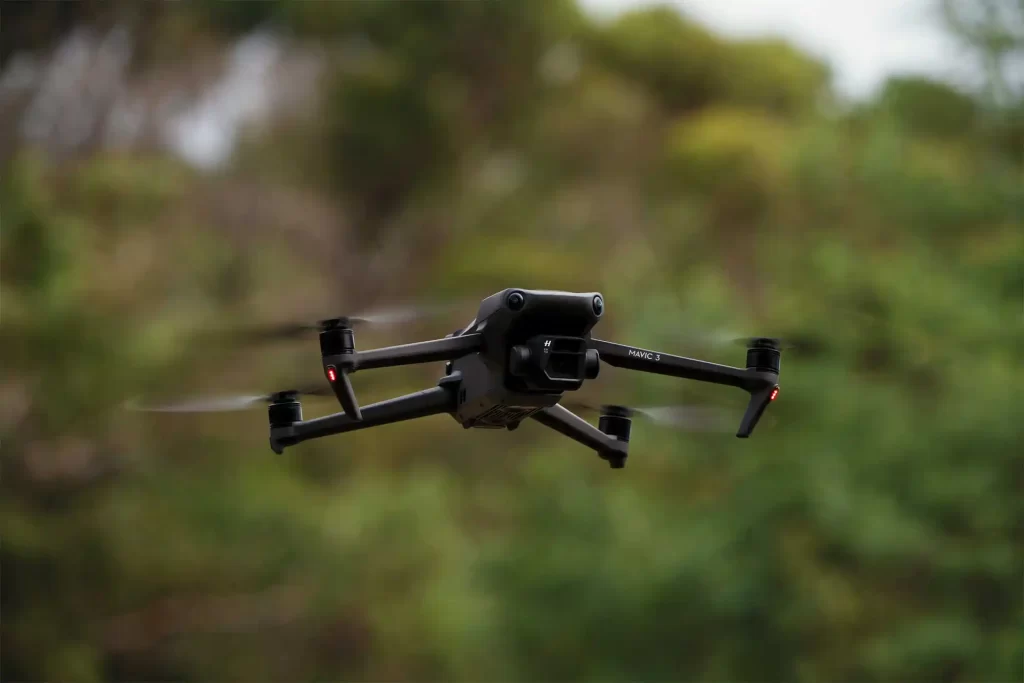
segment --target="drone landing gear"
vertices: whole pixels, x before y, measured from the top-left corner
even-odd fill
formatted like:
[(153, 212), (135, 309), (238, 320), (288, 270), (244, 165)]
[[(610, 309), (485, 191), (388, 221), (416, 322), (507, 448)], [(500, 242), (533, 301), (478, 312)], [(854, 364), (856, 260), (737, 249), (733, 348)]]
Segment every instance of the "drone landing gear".
[(335, 395), (345, 414), (358, 421), (363, 418), (348, 374), (354, 369), (355, 345), (354, 332), (348, 320), (344, 318), (323, 321), (323, 328), (320, 334), (320, 344), (325, 374)]
[(601, 458), (607, 460), (612, 468), (623, 468), (628, 455), (629, 437), (631, 419), (625, 415), (612, 414), (602, 415), (599, 423), (599, 427), (595, 427), (560, 404), (543, 409), (533, 415), (532, 419), (578, 442), (595, 450)]

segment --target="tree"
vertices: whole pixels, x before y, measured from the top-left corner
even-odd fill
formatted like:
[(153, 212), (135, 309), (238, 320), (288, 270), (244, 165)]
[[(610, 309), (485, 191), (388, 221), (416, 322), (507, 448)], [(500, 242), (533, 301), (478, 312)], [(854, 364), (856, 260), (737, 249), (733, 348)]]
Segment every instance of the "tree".
[(1024, 97), (1024, 0), (941, 0), (941, 12), (947, 26), (960, 41), (979, 55), (985, 67), (990, 97), (996, 104), (1003, 105), (1010, 104)]

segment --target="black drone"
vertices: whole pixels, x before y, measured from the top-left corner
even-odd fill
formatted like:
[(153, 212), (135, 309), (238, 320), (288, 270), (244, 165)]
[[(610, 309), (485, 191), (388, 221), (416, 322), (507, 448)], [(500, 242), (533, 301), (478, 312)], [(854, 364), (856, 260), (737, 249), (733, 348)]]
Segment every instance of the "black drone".
[[(614, 468), (623, 468), (628, 455), (633, 410), (620, 406), (602, 406), (597, 428), (561, 404), (567, 392), (574, 392), (599, 375), (601, 361), (615, 367), (736, 387), (749, 392), (750, 399), (735, 436), (749, 438), (769, 403), (778, 397), (781, 345), (776, 338), (747, 339), (746, 368), (737, 368), (592, 338), (591, 332), (606, 310), (602, 294), (508, 288), (482, 300), (474, 320), (464, 328), (439, 339), (364, 351), (356, 351), (353, 327), (362, 319), (343, 317), (317, 323), (324, 375), (343, 412), (303, 421), (299, 395), (326, 394), (326, 389), (292, 390), (242, 400), (269, 400), (270, 445), (275, 454), (301, 442), (351, 431), (446, 413), (466, 428), (515, 429), (526, 419), (534, 420), (593, 449)], [(433, 388), (360, 407), (349, 377), (356, 371), (446, 361), (445, 374)]]

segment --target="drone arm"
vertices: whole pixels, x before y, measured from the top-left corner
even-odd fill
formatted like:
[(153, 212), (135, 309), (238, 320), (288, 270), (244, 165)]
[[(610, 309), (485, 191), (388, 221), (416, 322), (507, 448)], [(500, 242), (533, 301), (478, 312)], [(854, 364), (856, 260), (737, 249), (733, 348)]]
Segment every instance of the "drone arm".
[(356, 370), (370, 369), (453, 360), (480, 350), (482, 346), (482, 338), (480, 334), (469, 334), (428, 341), (389, 347), (354, 353), (353, 365)]
[(597, 339), (592, 339), (589, 346), (598, 351), (601, 360), (611, 366), (681, 378), (733, 386), (749, 390), (757, 388), (767, 382), (761, 376), (767, 374), (664, 353), (656, 352)]
[(284, 448), (305, 441), (356, 430), (450, 412), (456, 409), (456, 392), (451, 386), (444, 385), (368, 405), (361, 409), (361, 419), (354, 419), (346, 413), (340, 413), (271, 429), (271, 448), (278, 453), (282, 453)]
[(628, 454), (628, 441), (621, 441), (603, 432), (561, 405), (556, 405), (542, 409), (533, 415), (532, 419), (576, 441), (597, 451), (601, 457), (609, 460), (613, 467), (621, 466)]
[(349, 329), (347, 336), (342, 330), (341, 344), (324, 353), (322, 360), (325, 373), (338, 400), (347, 415), (358, 421), (362, 420), (362, 410), (358, 404), (352, 384), (348, 375), (360, 369), (370, 369), (427, 363), (458, 358), (478, 350), (482, 347), (482, 337), (478, 334), (465, 335), (372, 350), (364, 352), (356, 352), (353, 347), (353, 338)]
[(775, 386), (778, 376), (773, 373), (723, 366), (713, 362), (653, 351), (592, 338), (590, 345), (600, 354), (602, 360), (612, 367), (685, 379), (737, 387), (753, 393)]
[(591, 348), (598, 350), (601, 360), (613, 366), (681, 378), (732, 386), (744, 389), (752, 395), (736, 435), (739, 439), (749, 437), (770, 402), (778, 395), (778, 375), (774, 372), (758, 370), (753, 368), (743, 369), (668, 354), (660, 353), (595, 339), (591, 341)]

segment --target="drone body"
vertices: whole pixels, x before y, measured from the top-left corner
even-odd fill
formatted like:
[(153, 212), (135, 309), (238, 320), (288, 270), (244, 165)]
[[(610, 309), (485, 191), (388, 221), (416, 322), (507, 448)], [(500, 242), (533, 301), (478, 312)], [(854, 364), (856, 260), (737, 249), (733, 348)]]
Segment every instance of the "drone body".
[[(629, 409), (605, 407), (597, 428), (560, 404), (566, 392), (574, 392), (599, 375), (600, 363), (622, 368), (738, 387), (752, 395), (736, 436), (749, 437), (768, 404), (777, 395), (781, 352), (773, 339), (755, 339), (749, 344), (746, 368), (736, 368), (594, 339), (591, 333), (605, 311), (601, 294), (519, 289), (506, 289), (483, 300), (474, 320), (463, 329), (441, 339), (361, 352), (355, 349), (355, 338), (349, 318), (339, 318), (321, 324), (320, 341), (324, 373), (344, 412), (303, 422), (297, 392), (276, 393), (269, 408), (271, 448), (278, 453), (305, 440), (447, 412), (465, 428), (516, 429), (523, 420), (533, 419), (589, 447), (616, 468), (623, 467), (628, 454), (631, 419)], [(348, 376), (357, 370), (446, 361), (445, 373), (435, 388), (360, 407)]]
[(482, 302), (477, 318), (456, 336), (479, 335), (481, 346), (478, 352), (454, 360), (445, 367), (447, 375), (462, 378), (454, 417), (465, 427), (494, 428), (512, 428), (542, 409), (556, 405), (564, 391), (577, 391), (586, 379), (596, 379), (599, 367), (597, 353), (588, 347), (587, 338), (603, 311), (603, 300), (598, 293), (587, 294), (511, 290), (495, 294)]

